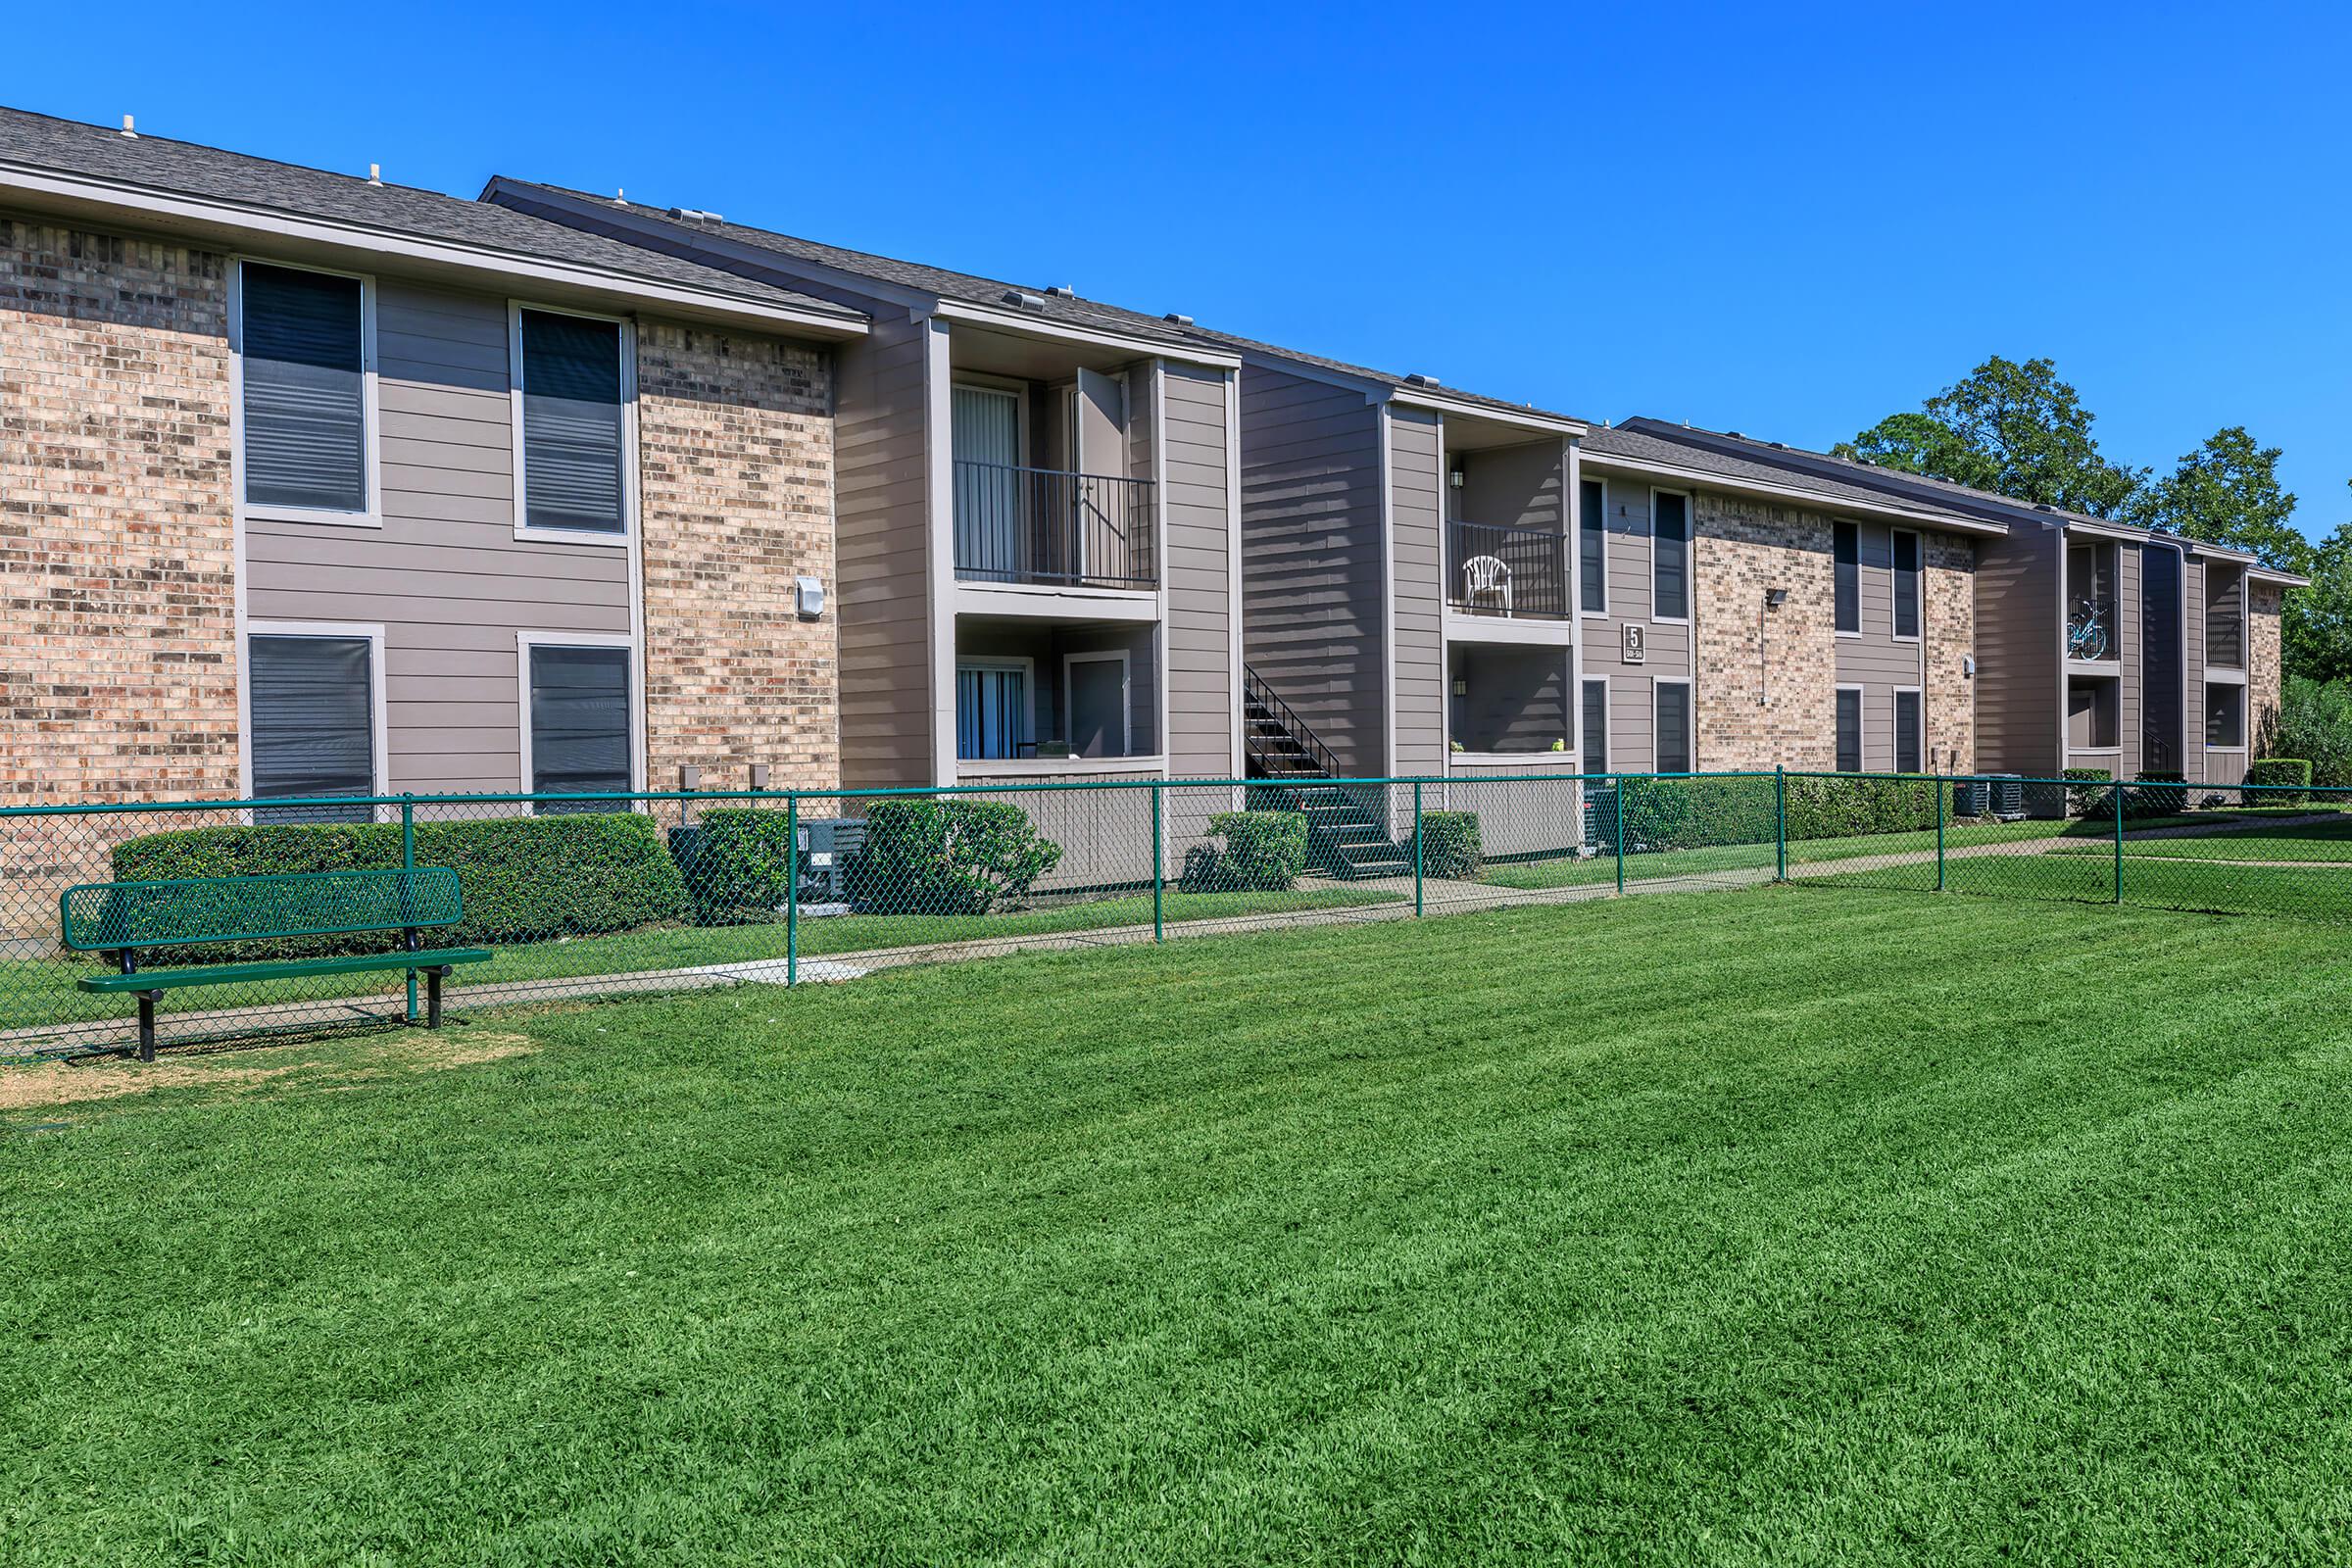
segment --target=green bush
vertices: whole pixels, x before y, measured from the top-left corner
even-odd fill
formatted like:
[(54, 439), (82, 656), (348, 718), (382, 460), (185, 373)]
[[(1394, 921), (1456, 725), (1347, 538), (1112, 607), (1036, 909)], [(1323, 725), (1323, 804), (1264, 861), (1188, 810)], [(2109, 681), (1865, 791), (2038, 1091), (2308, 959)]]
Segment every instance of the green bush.
[(2127, 816), (2145, 817), (2180, 815), (2189, 808), (2189, 792), (2184, 782), (2184, 774), (2178, 771), (2142, 771), (2133, 787), (2126, 790), (2124, 807)]
[(2311, 784), (2320, 787), (2352, 787), (2352, 682), (2324, 683), (2296, 676), (2284, 682), (2281, 707), (2275, 715), (2265, 712), (2257, 740), (2261, 756), (2308, 760), (2312, 765)]
[(1655, 778), (1629, 774), (1620, 783), (1623, 829), (1627, 850), (1669, 851), (1729, 845), (1774, 842), (1776, 831), (1775, 784), (1772, 778)]
[(2249, 764), (2245, 780), (2247, 785), (2271, 787), (2247, 792), (2247, 805), (2297, 805), (2307, 803), (2314, 775), (2314, 762), (2308, 759), (2271, 757), (2257, 760)]
[(1424, 876), (1456, 880), (1475, 879), (1484, 858), (1478, 814), (1468, 811), (1425, 812), (1421, 819), (1422, 846), (1420, 851)]
[(1279, 891), (1291, 888), (1307, 863), (1308, 822), (1303, 812), (1275, 810), (1248, 810), (1218, 813), (1209, 818), (1208, 832), (1225, 840), (1221, 849), (1203, 845), (1187, 852), (1181, 887), (1187, 892), (1250, 891)]
[(2113, 775), (2109, 768), (2066, 767), (2060, 776), (2071, 783), (2066, 791), (2068, 813), (2074, 816), (2108, 815), (2114, 809), (2112, 791), (2106, 787)]
[[(438, 928), (434, 940), (445, 945), (519, 943), (626, 930), (679, 918), (687, 911), (683, 882), (651, 816), (622, 811), (421, 822), (416, 825), (416, 863), (455, 868), (460, 878), (466, 918), (454, 927)], [(175, 830), (123, 841), (112, 853), (113, 876), (123, 881), (256, 876), (400, 866), (401, 829), (392, 824), (274, 824)], [(389, 951), (400, 941), (396, 932), (156, 951), (157, 962), (207, 962)]]
[(854, 903), (862, 912), (978, 915), (1024, 898), (1037, 879), (1060, 863), (1062, 847), (1039, 835), (1024, 809), (1010, 804), (958, 798), (944, 800), (897, 798), (873, 802), (867, 810), (865, 843), (852, 881)]
[(672, 854), (679, 866), (695, 922), (705, 925), (757, 924), (780, 919), (791, 889), (790, 872), (795, 850), (790, 819), (785, 809), (726, 808), (705, 811), (695, 826), (677, 828), (670, 834)]
[(1951, 785), (1946, 781), (1915, 777), (1851, 776), (1810, 776), (1787, 779), (1788, 836), (1792, 841), (1932, 830), (1936, 823), (1938, 791), (1943, 795), (1942, 810), (1949, 819)]

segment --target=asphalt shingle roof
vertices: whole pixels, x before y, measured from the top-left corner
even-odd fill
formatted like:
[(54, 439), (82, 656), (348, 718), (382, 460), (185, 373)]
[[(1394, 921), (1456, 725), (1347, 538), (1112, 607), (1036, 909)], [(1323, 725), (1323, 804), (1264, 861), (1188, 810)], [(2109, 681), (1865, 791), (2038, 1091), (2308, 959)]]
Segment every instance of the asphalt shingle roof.
[[(1954, 512), (1935, 498), (1916, 496), (1840, 480), (1792, 464), (1770, 461), (1787, 453), (1766, 443), (1755, 443), (1762, 455), (1752, 459), (1687, 439), (1699, 433), (1654, 420), (1636, 419), (1617, 426), (1592, 428), (1580, 444), (1587, 457), (1618, 457), (1632, 463), (1662, 464), (1717, 474), (1731, 480), (1744, 480), (1808, 491), (1827, 501), (1877, 508), (1898, 499), (1918, 511)], [(1957, 514), (1981, 521), (1974, 513)]]
[(745, 300), (854, 319), (858, 316), (841, 306), (511, 210), (415, 187), (370, 183), (366, 179), (151, 135), (124, 136), (119, 130), (0, 107), (0, 163), (21, 165), (407, 235), (450, 241), (519, 257), (576, 265), (623, 278), (689, 286)]

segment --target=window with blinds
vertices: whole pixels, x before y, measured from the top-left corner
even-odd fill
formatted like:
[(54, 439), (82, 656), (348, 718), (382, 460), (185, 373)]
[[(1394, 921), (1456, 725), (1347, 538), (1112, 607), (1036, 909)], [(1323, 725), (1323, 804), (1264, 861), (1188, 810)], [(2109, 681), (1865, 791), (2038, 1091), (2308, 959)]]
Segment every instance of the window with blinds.
[(622, 339), (620, 323), (529, 310), (518, 311), (522, 416), (522, 501), (526, 527), (619, 536), (626, 531)]
[[(246, 677), (249, 712), (248, 744), (255, 800), (367, 797), (376, 793), (376, 763), (372, 715), (371, 642), (366, 637), (257, 634), (248, 638)], [(370, 821), (371, 808), (361, 805), (256, 808), (256, 821)]]
[[(624, 648), (532, 645), (528, 658), (532, 791), (542, 793), (626, 792), (634, 787), (630, 732), (630, 654)], [(543, 808), (550, 810), (618, 809), (618, 803), (572, 803)]]
[(1580, 513), (1579, 527), (1581, 607), (1588, 613), (1603, 613), (1607, 607), (1606, 496), (1604, 482), (1595, 480), (1581, 480), (1580, 485)]
[(1922, 538), (1917, 533), (1897, 530), (1892, 535), (1893, 636), (1912, 640), (1920, 636)]
[(1836, 693), (1836, 769), (1840, 772), (1858, 772), (1862, 770), (1862, 691), (1854, 688), (1840, 688)]
[(1861, 630), (1861, 614), (1859, 603), (1859, 528), (1851, 522), (1835, 522), (1834, 527), (1834, 563), (1835, 631), (1858, 635)]
[(1923, 718), (1922, 694), (1917, 691), (1899, 691), (1894, 694), (1894, 751), (1896, 771), (1903, 773), (1920, 773), (1923, 769)]
[(1655, 689), (1655, 770), (1662, 773), (1686, 773), (1691, 771), (1690, 726), (1691, 722), (1690, 689), (1688, 684), (1671, 684), (1660, 682)]
[(249, 506), (365, 514), (368, 510), (366, 392), (365, 289), (355, 278), (249, 263), (241, 265), (239, 332), (244, 499)]
[(1653, 529), (1653, 617), (1669, 619), (1689, 618), (1689, 498), (1681, 494), (1660, 492), (1655, 495)]
[(1019, 756), (1028, 738), (1028, 677), (1025, 667), (1010, 665), (964, 664), (956, 672), (957, 758), (964, 760), (1009, 759)]
[(1609, 690), (1607, 680), (1585, 680), (1583, 687), (1581, 772), (1588, 774), (1605, 773), (1609, 770), (1607, 707)]

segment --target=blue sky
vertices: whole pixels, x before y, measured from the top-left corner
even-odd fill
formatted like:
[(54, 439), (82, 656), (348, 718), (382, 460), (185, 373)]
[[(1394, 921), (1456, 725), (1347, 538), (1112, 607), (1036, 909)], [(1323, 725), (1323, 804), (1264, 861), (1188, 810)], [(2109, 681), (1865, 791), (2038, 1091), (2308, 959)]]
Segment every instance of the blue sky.
[(2165, 468), (2218, 426), (2239, 422), (2278, 447), (2307, 532), (2352, 517), (2351, 137), (2340, 111), (2352, 20), (2341, 8), (2144, 6), (1391, 8), (1128, 7), (625, 6), (586, 0), (563, 7), (243, 8), (21, 6), (12, 15), (0, 101), (179, 137), (470, 195), (495, 172), (613, 190), (814, 237), (1102, 298), (1598, 419), (1647, 414), (1822, 447), (1937, 390), (1991, 354), (2051, 357), (2095, 413), (2110, 456)]

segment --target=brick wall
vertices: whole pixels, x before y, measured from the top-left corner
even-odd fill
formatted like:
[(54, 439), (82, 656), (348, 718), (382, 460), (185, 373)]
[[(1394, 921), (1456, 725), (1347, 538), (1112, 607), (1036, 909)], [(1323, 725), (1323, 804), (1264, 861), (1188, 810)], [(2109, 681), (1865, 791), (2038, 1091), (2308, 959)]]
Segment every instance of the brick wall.
[(1975, 653), (1975, 550), (1971, 543), (1949, 535), (1928, 534), (1923, 539), (1925, 569), (1923, 595), (1926, 664), (1924, 744), (1932, 766), (1941, 771), (1967, 773), (1976, 769), (1975, 680), (1966, 673), (1965, 658)]
[(213, 253), (0, 219), (0, 800), (8, 802), (147, 799), (235, 793), (238, 777), (225, 259)]
[(2248, 629), (2248, 739), (2259, 749), (2270, 723), (2275, 722), (2282, 699), (2281, 588), (2275, 583), (2250, 583)]
[(681, 764), (699, 765), (705, 787), (744, 787), (752, 764), (768, 763), (773, 787), (832, 788), (840, 785), (836, 599), (814, 622), (798, 618), (793, 598), (795, 576), (814, 575), (831, 591), (834, 580), (832, 429), (827, 356), (807, 346), (649, 321), (639, 330), (638, 414), (642, 498), (649, 782), (672, 788)]
[[(1827, 516), (1750, 499), (1701, 492), (1694, 505), (1694, 636), (1696, 640), (1696, 763), (1702, 770), (1784, 767), (1828, 768), (1835, 763), (1834, 689), (1836, 676), (1834, 583), (1831, 521)], [(1765, 590), (1777, 587), (1789, 591), (1781, 609), (1764, 612)]]

